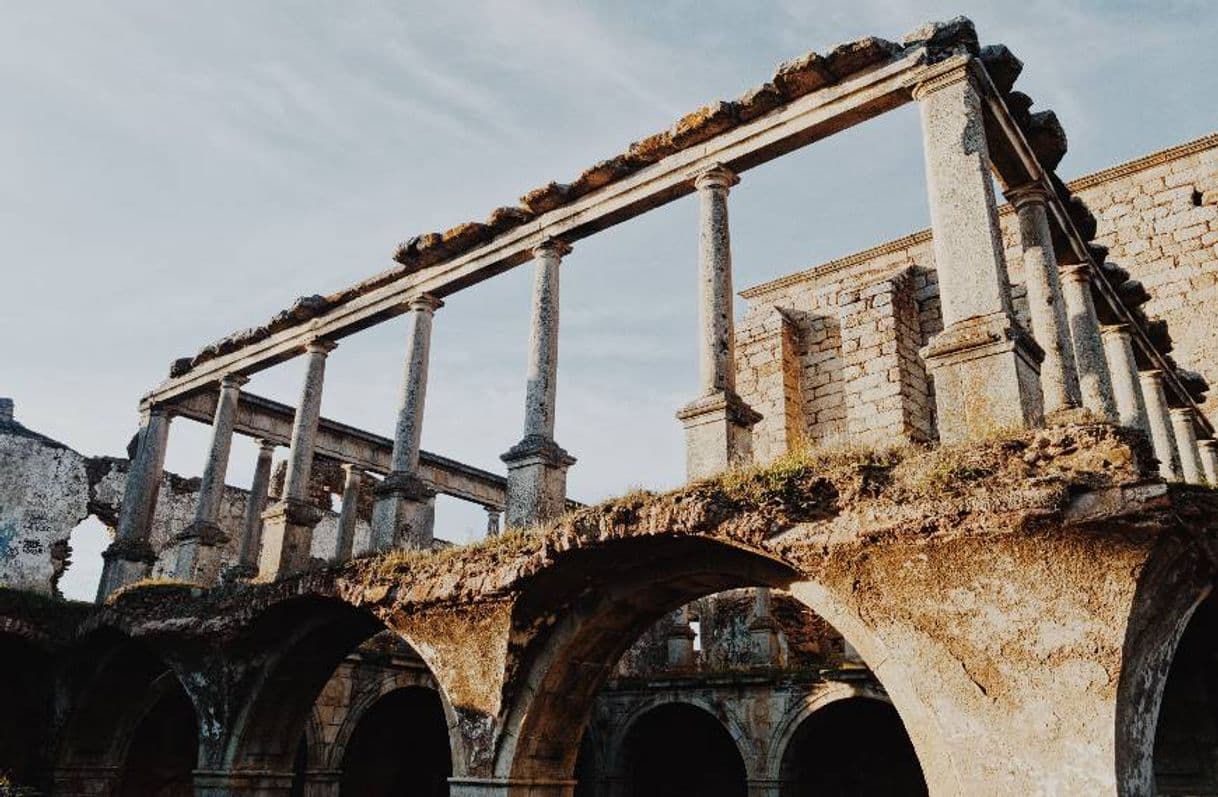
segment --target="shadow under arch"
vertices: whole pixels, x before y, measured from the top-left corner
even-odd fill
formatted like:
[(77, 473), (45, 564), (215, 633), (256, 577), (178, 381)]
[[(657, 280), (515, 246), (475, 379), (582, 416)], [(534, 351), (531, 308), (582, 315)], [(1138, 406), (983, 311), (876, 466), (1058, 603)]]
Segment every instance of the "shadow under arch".
[[(231, 733), (213, 765), (220, 770), (280, 773), (285, 780), (294, 772), (298, 747), (318, 696), (344, 659), (359, 645), (380, 632), (390, 630), (375, 613), (337, 598), (319, 595), (293, 596), (267, 606), (249, 621), (226, 651), (231, 659), (242, 663), (243, 674), (234, 685), (236, 693), (248, 696), (233, 718)], [(450, 754), (454, 762), (461, 761), (462, 745), (456, 718), (445, 692), (437, 685), (436, 691), (445, 716)], [(391, 631), (418, 655), (418, 648), (396, 631)]]
[(608, 744), (609, 758), (607, 762), (613, 772), (623, 772), (626, 762), (623, 758), (626, 742), (634, 725), (652, 711), (669, 705), (684, 705), (701, 711), (723, 726), (723, 730), (733, 741), (741, 758), (746, 777), (751, 780), (762, 776), (756, 770), (756, 757), (748, 745), (749, 736), (736, 715), (726, 706), (719, 705), (694, 692), (678, 697), (670, 694), (655, 695), (638, 703), (615, 730)]
[(764, 777), (776, 778), (781, 769), (782, 761), (793, 737), (804, 720), (816, 712), (836, 702), (851, 699), (871, 699), (892, 704), (887, 695), (868, 685), (841, 683), (834, 683), (823, 689), (811, 694), (804, 700), (787, 711), (774, 730), (766, 755)]
[(1163, 535), (1139, 573), (1126, 627), (1116, 699), (1114, 738), (1114, 759), (1117, 794), (1131, 796), (1155, 793), (1154, 746), (1167, 682), (1181, 642), (1200, 607), (1215, 600), (1211, 591), (1216, 565), (1193, 543), (1172, 535)]
[(625, 650), (649, 627), (669, 612), (705, 595), (730, 589), (755, 586), (784, 587), (799, 576), (789, 564), (755, 548), (700, 536), (640, 535), (623, 538), (586, 549), (565, 552), (563, 560), (528, 582), (516, 608), (515, 624), (525, 628), (538, 616), (555, 618), (547, 632), (538, 636), (528, 645), (510, 682), (494, 757), (493, 774), (497, 777), (529, 781), (570, 782), (582, 737), (595, 697)]
[(45, 748), (48, 740), (52, 689), (52, 673), (53, 652), (44, 637), (27, 629), (0, 621), (0, 683), (5, 684), (0, 694), (0, 716), (7, 719), (0, 723), (0, 774), (7, 776), (13, 785), (47, 791), (46, 776), (47, 762)]
[(393, 797), (404, 793), (418, 797), (447, 797), (448, 779), (453, 772), (447, 720), (436, 689), (419, 686), (402, 686), (380, 694), (352, 724), (352, 729), (343, 746), (340, 762), (340, 794), (360, 794), (366, 797)]
[(104, 793), (122, 797), (141, 795), (193, 795), (193, 775), (200, 749), (199, 725), (195, 706), (178, 674), (154, 648), (114, 627), (102, 625), (88, 630), (66, 653), (58, 680), (68, 706), (54, 754), (55, 793)]
[(715, 713), (691, 701), (671, 700), (661, 702), (635, 715), (623, 734), (612, 773), (622, 779), (633, 796), (647, 797), (685, 793), (709, 797), (746, 797), (750, 776), (741, 744), (745, 738), (736, 733)]

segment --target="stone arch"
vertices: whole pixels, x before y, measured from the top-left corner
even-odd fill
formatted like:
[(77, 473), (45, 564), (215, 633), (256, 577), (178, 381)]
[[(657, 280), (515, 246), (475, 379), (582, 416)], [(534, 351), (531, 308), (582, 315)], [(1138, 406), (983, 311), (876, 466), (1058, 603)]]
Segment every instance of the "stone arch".
[[(102, 793), (122, 795), (149, 793), (149, 784), (159, 784), (165, 794), (191, 794), (192, 771), (197, 764), (200, 747), (199, 723), (194, 702), (174, 668), (153, 648), (112, 626), (101, 625), (85, 632), (65, 654), (65, 663), (60, 669), (60, 688), (67, 697), (68, 709), (59, 731), (54, 758), (55, 793), (64, 795)], [(143, 749), (151, 745), (158, 747), (155, 751)]]
[[(359, 644), (387, 628), (379, 617), (368, 610), (329, 596), (292, 596), (265, 606), (248, 623), (226, 652), (232, 660), (241, 663), (242, 674), (237, 689), (248, 697), (232, 719), (231, 728), (222, 749), (217, 751), (216, 770), (233, 772), (249, 771), (277, 773), (271, 777), (288, 782), (293, 771), (297, 740), (301, 738), (321, 690), (348, 654)], [(437, 688), (449, 730), (449, 743), (454, 762), (461, 760), (462, 743), (452, 708), (442, 688)], [(402, 639), (417, 652), (410, 639)]]
[(1214, 564), (1193, 545), (1174, 536), (1161, 541), (1152, 552), (1138, 576), (1125, 633), (1120, 676), (1117, 687), (1114, 736), (1115, 777), (1120, 795), (1155, 794), (1154, 743), (1168, 678), (1182, 639), (1198, 610), (1211, 596)]
[(887, 695), (873, 686), (841, 682), (831, 684), (824, 688), (811, 693), (802, 700), (789, 708), (776, 726), (765, 754), (764, 769), (756, 776), (772, 780), (779, 779), (781, 764), (792, 739), (801, 724), (811, 715), (827, 706), (840, 701), (855, 698), (872, 699), (892, 704)]
[(628, 646), (667, 613), (701, 596), (730, 589), (753, 586), (787, 586), (797, 575), (788, 564), (756, 549), (706, 537), (638, 536), (617, 540), (598, 549), (574, 552), (579, 557), (534, 578), (518, 602), (515, 625), (527, 627), (533, 617), (553, 617), (552, 626), (527, 647), (509, 685), (492, 771), (499, 778), (565, 782), (571, 778), (580, 742), (579, 732), (586, 724), (596, 694)]
[(675, 704), (684, 704), (701, 710), (719, 722), (735, 744), (744, 765), (746, 777), (751, 780), (760, 777), (757, 752), (739, 718), (728, 705), (708, 699), (696, 692), (679, 697), (663, 694), (653, 695), (635, 706), (608, 740), (608, 764), (619, 772), (623, 764), (624, 744), (635, 724), (647, 714), (660, 707)]
[[(453, 766), (450, 732), (437, 689), (415, 685), (392, 687), (378, 695), (353, 723), (339, 762), (341, 793), (388, 796), (393, 794), (446, 795)], [(391, 748), (385, 750), (387, 740)]]
[[(335, 770), (340, 766), (352, 735), (366, 712), (380, 699), (394, 690), (406, 688), (418, 688), (427, 689), (441, 695), (441, 691), (433, 675), (429, 671), (424, 677), (420, 678), (411, 674), (407, 677), (401, 677), (404, 673), (386, 674), (368, 687), (360, 690), (353, 696), (345, 716), (336, 733), (334, 740), (325, 746), (324, 758), (319, 765)], [(449, 730), (450, 735), (457, 730), (450, 725)]]

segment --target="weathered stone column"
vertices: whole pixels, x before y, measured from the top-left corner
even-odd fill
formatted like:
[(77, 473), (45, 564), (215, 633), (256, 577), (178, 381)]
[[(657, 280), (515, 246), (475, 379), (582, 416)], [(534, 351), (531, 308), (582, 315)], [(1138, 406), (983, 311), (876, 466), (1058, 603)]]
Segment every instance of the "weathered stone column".
[(251, 578), (257, 575), (263, 525), (262, 515), (266, 508), (271, 477), (274, 451), (276, 443), (264, 439), (259, 441), (259, 450), (244, 516), (242, 532), (238, 553), (238, 562), (226, 573), (226, 579)]
[(536, 263), (532, 302), (532, 317), (527, 374), (524, 435), (521, 441), (500, 457), (508, 467), (506, 522), (509, 527), (522, 527), (562, 514), (566, 505), (566, 471), (576, 460), (554, 441), (556, 398), (559, 320), (559, 277), (561, 258), (571, 250), (568, 244), (548, 238), (534, 252)]
[(1116, 423), (1119, 418), (1114, 396), (1111, 376), (1105, 355), (1095, 308), (1090, 288), (1091, 272), (1086, 263), (1064, 267), (1061, 272), (1064, 297), (1080, 386), (1083, 406), (1103, 420)]
[(171, 417), (169, 410), (163, 406), (154, 406), (142, 411), (135, 453), (128, 470), (115, 538), (103, 554), (104, 564), (97, 599), (100, 603), (114, 590), (147, 577), (157, 557), (148, 541), (152, 520), (163, 475), (163, 466)]
[(690, 625), (688, 608), (682, 607), (669, 614), (669, 626), (666, 632), (667, 663), (669, 667), (680, 668), (691, 668), (695, 662), (695, 652), (694, 643), (696, 636)]
[(1172, 429), (1168, 406), (1163, 384), (1163, 374), (1158, 368), (1140, 372), (1139, 378), (1147, 414), (1147, 423), (1155, 456), (1159, 462), (1159, 473), (1164, 480), (1175, 480), (1179, 478), (1178, 459), (1174, 434)]
[(1114, 398), (1121, 424), (1149, 432), (1146, 408), (1141, 386), (1137, 375), (1138, 371), (1129, 327), (1126, 323), (1102, 327), (1101, 333), (1112, 383)]
[(344, 480), (341, 509), (337, 527), (334, 557), (333, 561), (337, 563), (351, 559), (353, 552), (354, 537), (363, 478), (363, 472), (354, 464), (343, 464)]
[(1019, 219), (1025, 285), (1033, 336), (1045, 353), (1040, 372), (1041, 387), (1044, 398), (1044, 411), (1048, 413), (1079, 406), (1081, 398), (1062, 294), (1061, 281), (1046, 210), (1048, 190), (1038, 182), (1008, 191), (1006, 196), (1015, 208)]
[(487, 537), (492, 537), (497, 536), (500, 532), (501, 512), (498, 508), (487, 507)]
[(443, 301), (433, 296), (422, 294), (410, 300), (408, 316), (407, 357), (391, 462), (391, 472), (372, 489), (375, 500), (372, 521), (372, 548), (378, 552), (396, 548), (422, 550), (429, 550), (432, 542), (435, 492), (419, 478), (418, 471), (428, 368), (432, 322), (436, 310), (443, 306)]
[(1218, 440), (1210, 438), (1199, 440), (1197, 445), (1202, 469), (1209, 486), (1218, 487)]
[(1192, 484), (1203, 484), (1204, 480), (1195, 431), (1195, 420), (1193, 407), (1170, 408), (1171, 421), (1180, 465), (1180, 476), (1184, 482)]
[(764, 666), (780, 666), (784, 664), (779, 636), (779, 626), (771, 611), (771, 592), (769, 587), (759, 587), (754, 590), (754, 604), (748, 628), (752, 645), (755, 663)]
[(762, 418), (736, 394), (733, 301), (730, 236), (727, 200), (730, 188), (740, 180), (732, 171), (721, 165), (715, 165), (698, 175), (694, 181), (700, 204), (699, 261), (699, 350), (700, 396), (677, 412), (686, 432), (687, 475), (690, 480), (709, 477), (752, 461), (752, 427)]
[(1043, 418), (1043, 400), (1037, 371), (1044, 352), (1014, 320), (1008, 274), (1002, 245), (979, 94), (967, 64), (920, 84), (913, 94), (920, 104), (935, 265), (937, 269), (944, 329), (921, 352), (934, 378), (940, 440), (948, 443), (985, 435), (999, 429), (1037, 425)]
[(323, 390), (326, 357), (338, 344), (319, 338), (306, 346), (307, 366), (300, 399), (294, 419), (283, 497), (263, 513), (262, 548), (259, 563), (259, 578), (271, 580), (303, 570), (309, 564), (312, 530), (323, 514), (308, 499), (308, 487)]
[(228, 374), (222, 378), (212, 426), (212, 439), (202, 475), (193, 522), (175, 536), (168, 547), (169, 574), (172, 579), (206, 585), (215, 584), (219, 575), (221, 550), (230, 537), (218, 523), (220, 508), (224, 496), (225, 480), (241, 388), (249, 378), (236, 374)]

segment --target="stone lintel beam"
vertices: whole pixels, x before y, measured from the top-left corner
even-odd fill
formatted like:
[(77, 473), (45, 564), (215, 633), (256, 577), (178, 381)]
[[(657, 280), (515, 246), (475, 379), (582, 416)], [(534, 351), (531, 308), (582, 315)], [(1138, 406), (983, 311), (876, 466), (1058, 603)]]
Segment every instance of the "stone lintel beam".
[(910, 102), (912, 87), (940, 68), (967, 59), (958, 55), (928, 66), (926, 47), (913, 47), (891, 62), (807, 94), (774, 111), (740, 125), (697, 146), (682, 150), (584, 197), (554, 209), (478, 247), (346, 302), (300, 326), (292, 327), (204, 363), (182, 376), (171, 378), (147, 394), (147, 401), (162, 402), (205, 389), (225, 373), (235, 371), (249, 375), (298, 355), (306, 341), (318, 336), (337, 340), (405, 312), (405, 301), (422, 292), (444, 297), (531, 260), (533, 251), (547, 238), (556, 238), (572, 243), (694, 192), (688, 175), (720, 162), (738, 174)]
[[(501, 509), (506, 505), (506, 481), (505, 477), (423, 450), (420, 454), (419, 476), (433, 491), (467, 501)], [(314, 446), (315, 455), (354, 465), (367, 472), (384, 475), (390, 471), (392, 440), (337, 421), (320, 418)], [(291, 406), (243, 391), (234, 427), (235, 432), (285, 446), (289, 443), (295, 411)], [(214, 392), (196, 394), (173, 402), (173, 410), (177, 415), (210, 424), (218, 397)]]

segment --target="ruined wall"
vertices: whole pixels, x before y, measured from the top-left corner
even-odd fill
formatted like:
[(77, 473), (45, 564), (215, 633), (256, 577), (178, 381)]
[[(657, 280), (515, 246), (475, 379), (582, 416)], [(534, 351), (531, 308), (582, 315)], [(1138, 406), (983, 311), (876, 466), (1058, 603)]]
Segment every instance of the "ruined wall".
[[(918, 373), (921, 363), (914, 353), (942, 328), (930, 230), (923, 231), (741, 291), (749, 305), (737, 331), (738, 392), (763, 414), (789, 405), (780, 422), (767, 418), (753, 430), (758, 461), (770, 461), (798, 439), (817, 444), (892, 439), (894, 429), (908, 439), (934, 439), (933, 381)], [(1110, 248), (1108, 260), (1128, 270), (1149, 291), (1152, 300), (1143, 307), (1148, 317), (1168, 321), (1176, 362), (1218, 385), (1218, 328), (1209, 321), (1209, 310), (1218, 299), (1218, 138), (1216, 134), (1075, 180), (1070, 184), (1100, 220), (1097, 242)], [(1016, 318), (1029, 328), (1017, 218), (1009, 204), (1000, 208), (1000, 222)], [(901, 273), (908, 284), (893, 295), (911, 299), (915, 306), (902, 317), (882, 307), (856, 307), (861, 297), (883, 293), (883, 281)], [(785, 383), (766, 370), (785, 356), (794, 361), (794, 379)], [(789, 321), (792, 354), (785, 353), (783, 340), (772, 332), (776, 312)], [(1218, 394), (1210, 396), (1202, 407), (1211, 420), (1218, 421)]]

